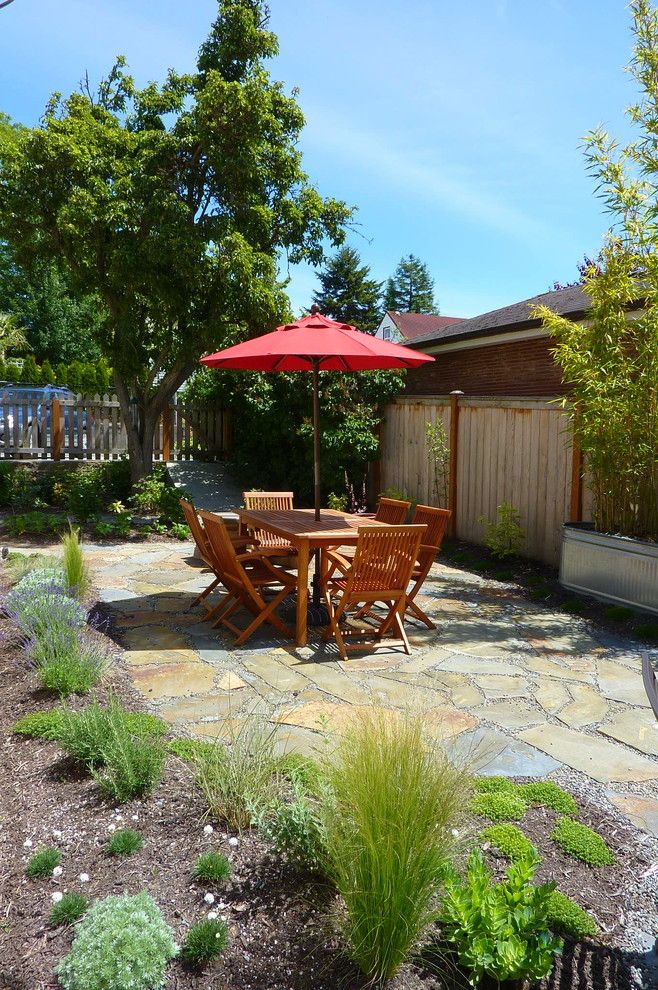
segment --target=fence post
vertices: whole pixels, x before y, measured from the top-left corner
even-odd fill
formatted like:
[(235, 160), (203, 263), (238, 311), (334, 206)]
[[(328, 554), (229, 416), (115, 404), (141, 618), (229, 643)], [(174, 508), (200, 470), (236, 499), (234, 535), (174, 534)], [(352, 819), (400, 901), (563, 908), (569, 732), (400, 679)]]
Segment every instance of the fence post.
[(583, 456), (577, 429), (579, 413), (577, 408), (574, 414), (574, 427), (572, 445), (571, 482), (570, 511), (569, 522), (578, 522), (582, 521), (583, 504)]
[(448, 492), (448, 507), (451, 512), (448, 529), (449, 535), (455, 538), (457, 529), (457, 481), (458, 459), (459, 411), (459, 399), (464, 393), (459, 390), (455, 390), (450, 393), (451, 414), (450, 419), (449, 475)]
[(60, 416), (60, 401), (55, 397), (51, 403), (51, 432), (52, 454), (52, 458), (55, 462), (61, 459), (62, 441), (62, 432)]
[(163, 421), (163, 454), (162, 454), (164, 463), (168, 463), (171, 459), (171, 411), (168, 403), (162, 413)]

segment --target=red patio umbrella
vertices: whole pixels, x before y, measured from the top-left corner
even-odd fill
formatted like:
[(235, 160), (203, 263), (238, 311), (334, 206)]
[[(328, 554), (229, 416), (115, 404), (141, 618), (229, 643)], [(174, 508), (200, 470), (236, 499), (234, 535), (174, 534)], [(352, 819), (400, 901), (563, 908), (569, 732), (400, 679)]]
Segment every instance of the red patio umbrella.
[(286, 372), (309, 371), (313, 372), (314, 478), (315, 519), (320, 521), (320, 480), (319, 371), (362, 371), (412, 368), (434, 360), (432, 357), (359, 331), (353, 326), (328, 319), (320, 314), (317, 306), (312, 306), (310, 315), (265, 334), (202, 358), (200, 362), (212, 368)]

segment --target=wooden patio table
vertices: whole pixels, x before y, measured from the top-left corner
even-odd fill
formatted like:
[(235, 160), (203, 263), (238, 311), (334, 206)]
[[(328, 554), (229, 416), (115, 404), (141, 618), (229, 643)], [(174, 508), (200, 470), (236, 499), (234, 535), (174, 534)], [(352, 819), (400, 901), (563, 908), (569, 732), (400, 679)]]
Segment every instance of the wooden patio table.
[(358, 528), (364, 526), (383, 526), (388, 525), (372, 518), (348, 514), (336, 510), (322, 509), (320, 522), (315, 520), (313, 509), (275, 510), (260, 511), (237, 509), (241, 524), (258, 529), (265, 529), (282, 537), (297, 549), (297, 589), (296, 646), (304, 646), (307, 642), (308, 574), (310, 554), (317, 549), (342, 545), (356, 545), (358, 538)]

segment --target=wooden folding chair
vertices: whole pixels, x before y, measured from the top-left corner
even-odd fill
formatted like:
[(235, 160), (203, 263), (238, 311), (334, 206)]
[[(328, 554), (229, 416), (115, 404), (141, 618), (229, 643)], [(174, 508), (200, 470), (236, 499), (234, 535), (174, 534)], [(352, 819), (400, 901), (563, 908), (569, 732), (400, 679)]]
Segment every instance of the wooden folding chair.
[(656, 719), (658, 719), (658, 666), (652, 661), (648, 652), (643, 651), (641, 655), (642, 659), (642, 667), (643, 681), (648, 699)]
[(424, 623), (430, 630), (437, 626), (416, 603), (415, 598), (425, 581), (432, 565), (440, 548), (451, 514), (450, 510), (441, 508), (422, 505), (418, 505), (415, 510), (412, 523), (426, 526), (426, 532), (419, 549), (418, 557), (411, 575), (413, 586), (407, 593), (406, 598), (407, 602), (406, 609), (408, 614)]
[[(411, 652), (404, 629), (403, 620), (406, 608), (406, 591), (425, 529), (422, 525), (406, 526), (366, 527), (359, 528), (354, 561), (345, 574), (331, 578), (325, 582), (324, 589), (330, 624), (322, 635), (325, 641), (334, 635), (341, 658), (345, 661), (348, 650), (368, 648), (371, 644), (346, 645), (345, 638), (352, 636), (374, 635), (378, 643), (391, 625), (395, 625), (406, 653)], [(388, 605), (388, 609), (376, 623), (365, 628), (348, 628), (341, 630), (339, 624), (348, 608), (371, 607), (376, 602)], [(327, 550), (325, 556), (330, 559), (335, 551)]]
[[(208, 610), (210, 608), (204, 600), (221, 582), (221, 577), (206, 533), (197, 511), (191, 502), (182, 498), (179, 501), (187, 523), (200, 556), (206, 565), (214, 573), (214, 578), (207, 588), (196, 597), (192, 603), (192, 607), (202, 602)], [(247, 535), (230, 536), (235, 548), (243, 550), (256, 541)]]
[[(276, 492), (244, 491), (243, 498), (245, 509), (256, 511), (289, 511), (293, 510), (294, 493), (287, 491)], [(278, 556), (283, 557), (297, 554), (297, 549), (279, 536), (266, 530), (249, 527), (251, 533), (261, 550), (271, 556)]]
[[(392, 525), (404, 525), (411, 502), (389, 498), (381, 496), (374, 517), (377, 521)], [(328, 568), (327, 572), (323, 577), (324, 581), (330, 579), (335, 570), (345, 574), (354, 559), (355, 547), (343, 546), (329, 567), (329, 558), (325, 555), (324, 560)]]
[[(288, 639), (293, 637), (293, 632), (276, 614), (275, 609), (286, 597), (296, 589), (296, 578), (280, 568), (275, 567), (259, 547), (248, 553), (237, 554), (224, 524), (220, 517), (204, 512), (199, 512), (201, 517), (220, 576), (221, 581), (228, 593), (207, 617), (214, 621), (215, 627), (223, 625), (236, 635), (234, 646), (241, 646), (263, 622), (267, 622)], [(241, 606), (252, 614), (254, 619), (242, 630), (230, 621), (231, 617)], [(259, 589), (273, 585), (283, 585), (282, 589), (267, 603)]]

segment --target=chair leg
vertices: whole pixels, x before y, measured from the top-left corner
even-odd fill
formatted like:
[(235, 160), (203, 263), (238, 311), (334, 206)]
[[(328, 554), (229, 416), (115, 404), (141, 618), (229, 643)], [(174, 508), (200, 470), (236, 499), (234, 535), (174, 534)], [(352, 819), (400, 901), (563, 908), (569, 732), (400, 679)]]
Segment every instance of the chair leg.
[(206, 617), (205, 621), (213, 622), (215, 627), (219, 624), (218, 620), (224, 616), (230, 608), (232, 614), (239, 602), (234, 594), (230, 591), (214, 608), (210, 609)]
[(402, 640), (404, 644), (405, 651), (408, 656), (411, 652), (409, 642), (404, 627), (405, 602), (402, 599), (397, 605), (394, 611), (394, 621), (398, 628)]
[(285, 587), (280, 593), (273, 598), (264, 610), (258, 613), (244, 631), (242, 631), (235, 641), (234, 646), (239, 646), (243, 644), (263, 622), (268, 621), (279, 631), (288, 637), (292, 637), (293, 633), (283, 622), (279, 617), (274, 614), (274, 610), (284, 599), (291, 591), (291, 587)]
[(325, 642), (333, 636), (335, 640), (342, 660), (347, 660), (347, 649), (339, 626), (339, 622), (345, 607), (345, 600), (343, 595), (337, 608), (334, 607), (329, 590), (325, 588), (325, 597), (330, 624), (324, 631), (321, 639)]
[[(219, 578), (215, 578), (215, 580), (202, 592), (195, 598), (190, 607), (193, 607), (202, 602), (221, 582)], [(207, 608), (208, 607), (206, 603), (205, 603)]]
[(407, 611), (415, 618), (416, 618), (423, 623), (430, 629), (437, 629), (436, 625), (414, 601), (407, 600)]

